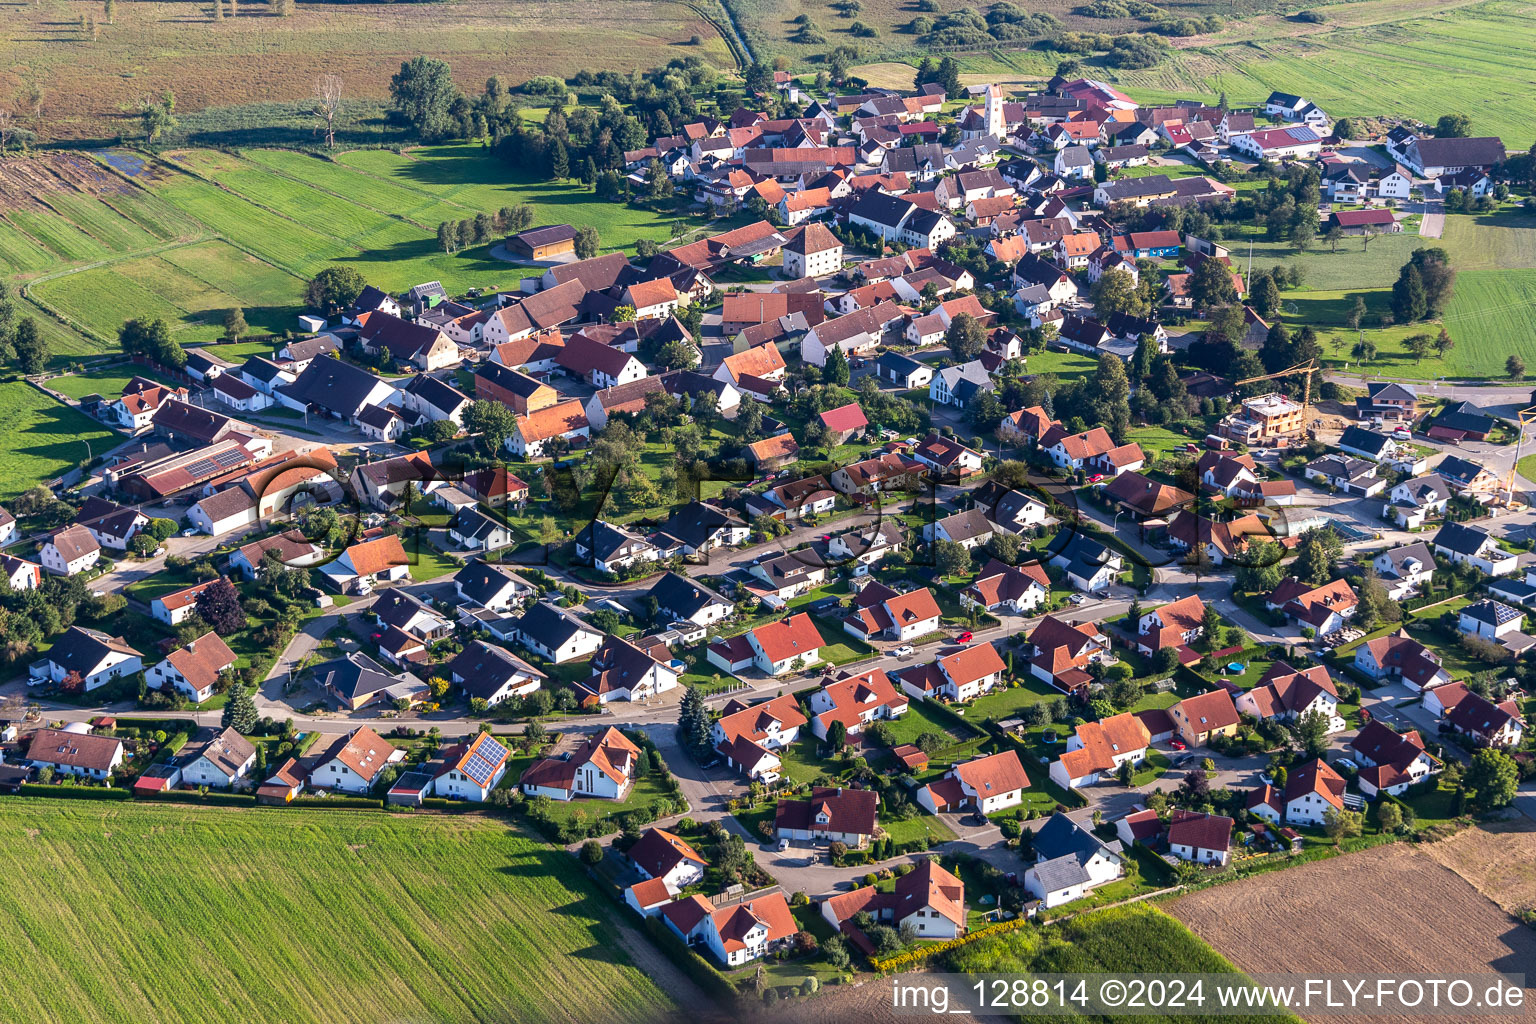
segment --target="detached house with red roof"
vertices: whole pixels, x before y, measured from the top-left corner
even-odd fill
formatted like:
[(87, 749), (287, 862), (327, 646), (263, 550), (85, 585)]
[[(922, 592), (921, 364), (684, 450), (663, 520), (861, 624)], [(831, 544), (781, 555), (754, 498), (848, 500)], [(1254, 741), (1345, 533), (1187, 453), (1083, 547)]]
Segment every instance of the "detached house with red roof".
[(219, 581), (215, 578), (156, 598), (150, 602), (151, 617), (173, 626), (179, 625), (194, 612), (197, 595)]
[(794, 743), (807, 720), (793, 696), (787, 694), (749, 705), (734, 698), (724, 706), (722, 716), (711, 727), (711, 741), (715, 749), (727, 759), (728, 764), (752, 778), (768, 783), (778, 780), (781, 760), (773, 751)]
[(866, 953), (875, 947), (853, 922), (855, 915), (866, 911), (874, 921), (900, 930), (910, 921), (919, 938), (945, 939), (954, 938), (965, 932), (964, 886), (959, 878), (941, 867), (930, 857), (919, 861), (912, 871), (896, 880), (891, 892), (882, 892), (872, 885), (828, 897), (821, 902), (822, 917)]
[(1169, 714), (1180, 737), (1191, 747), (1203, 746), (1215, 735), (1229, 736), (1235, 734), (1240, 724), (1240, 716), (1229, 693), (1223, 688), (1182, 700), (1169, 709)]
[(1451, 683), (1451, 674), (1442, 667), (1440, 656), (1409, 636), (1404, 629), (1393, 634), (1368, 641), (1356, 649), (1353, 664), (1356, 669), (1376, 680), (1396, 680), (1416, 691), (1425, 691)]
[(709, 646), (708, 655), (711, 662), (731, 672), (736, 672), (750, 666), (770, 676), (781, 676), (797, 667), (805, 668), (821, 661), (820, 650), (825, 643), (808, 614), (800, 613), (785, 619), (760, 626), (740, 636), (728, 638)]
[(779, 800), (775, 814), (775, 837), (780, 840), (811, 842), (842, 842), (851, 848), (863, 848), (876, 830), (878, 796), (873, 790), (838, 787), (814, 787), (808, 800)]
[(1252, 715), (1261, 720), (1295, 721), (1308, 714), (1320, 715), (1327, 724), (1327, 733), (1342, 731), (1347, 725), (1337, 711), (1339, 699), (1336, 687), (1325, 666), (1317, 665), (1298, 671), (1284, 661), (1276, 661), (1256, 685), (1236, 698), (1235, 705), (1240, 713)]
[(568, 754), (541, 758), (528, 767), (519, 781), (521, 791), (529, 797), (546, 796), (562, 802), (577, 798), (625, 800), (632, 787), (639, 747), (615, 727), (610, 727), (594, 735)]
[(730, 967), (735, 967), (763, 957), (792, 943), (799, 930), (782, 890), (768, 895), (716, 909), (707, 901), (696, 895), (666, 905), (661, 912), (662, 921), (688, 944), (701, 943), (721, 962)]
[(926, 786), (921, 786), (914, 792), (917, 803), (934, 814), (943, 811), (954, 813), (973, 811), (986, 815), (1022, 803), (1024, 790), (1030, 788), (1030, 781), (1017, 752), (1012, 749), (954, 765), (941, 779)]
[(962, 607), (977, 607), (989, 612), (1002, 611), (1007, 614), (1018, 615), (1027, 614), (1049, 599), (1051, 583), (1044, 566), (1036, 561), (1015, 567), (993, 558), (981, 571), (971, 585), (961, 592), (959, 600)]
[(839, 445), (846, 443), (850, 438), (866, 429), (869, 421), (858, 403), (854, 402), (818, 414), (818, 418), (828, 432), (830, 444)]
[(170, 653), (162, 662), (146, 671), (146, 683), (152, 688), (163, 688), (169, 686), (199, 704), (212, 698), (221, 675), (234, 667), (236, 657), (225, 642), (212, 630)]
[(1229, 863), (1233, 820), (1225, 816), (1203, 813), (1177, 808), (1173, 812), (1168, 825), (1167, 838), (1169, 854), (1190, 863), (1224, 865)]
[(1362, 766), (1357, 778), (1361, 792), (1370, 799), (1384, 793), (1397, 796), (1440, 770), (1441, 763), (1427, 752), (1421, 735), (1416, 729), (1400, 733), (1380, 721), (1369, 722), (1350, 743), (1351, 757)]
[(876, 668), (854, 675), (846, 675), (840, 679), (824, 678), (821, 688), (809, 696), (811, 731), (817, 738), (825, 740), (833, 722), (842, 721), (849, 737), (859, 735), (868, 721), (895, 719), (905, 713), (910, 705), (909, 699), (899, 692), (883, 670)]
[(1204, 634), (1203, 619), (1206, 607), (1198, 595), (1192, 594), (1143, 614), (1138, 623), (1137, 647), (1142, 654), (1151, 655), (1162, 649), (1185, 647)]
[(1505, 700), (1496, 704), (1478, 694), (1469, 692), (1447, 713), (1446, 719), (1454, 729), (1475, 744), (1501, 748), (1518, 746), (1523, 738), (1524, 722), (1515, 700)]
[(1247, 810), (1259, 817), (1275, 824), (1314, 826), (1322, 825), (1328, 810), (1344, 811), (1345, 780), (1319, 758), (1292, 769), (1282, 792), (1266, 783), (1248, 793)]
[(1091, 678), (1087, 670), (1093, 662), (1113, 662), (1109, 639), (1094, 622), (1074, 624), (1047, 614), (1036, 626), (1028, 638), (1033, 651), (1029, 661), (1031, 675), (1069, 695), (1086, 694)]
[(377, 583), (399, 580), (409, 575), (410, 562), (398, 536), (386, 535), (350, 545), (339, 558), (320, 567), (322, 572), (343, 591), (365, 592)]
[(899, 673), (900, 684), (907, 693), (918, 699), (941, 699), (962, 704), (989, 692), (1002, 681), (1006, 666), (991, 643), (979, 643), (941, 656), (933, 662), (904, 669)]
[(1279, 611), (1299, 624), (1313, 628), (1318, 636), (1323, 636), (1341, 629), (1354, 615), (1358, 605), (1357, 596), (1346, 580), (1336, 579), (1317, 587), (1311, 587), (1299, 582), (1296, 577), (1287, 577), (1266, 599), (1266, 607), (1273, 611)]
[(651, 827), (624, 854), (644, 879), (661, 881), (670, 896), (703, 879), (706, 861), (688, 842), (675, 834), (660, 828)]
[(1151, 740), (1145, 724), (1132, 713), (1127, 712), (1098, 721), (1084, 723), (1076, 727), (1075, 734), (1069, 738), (1066, 751), (1050, 766), (1049, 773), (1052, 780), (1064, 788), (1070, 789), (1094, 784), (1118, 772), (1122, 763), (1136, 764), (1144, 759)]
[(925, 587), (902, 594), (878, 582), (869, 582), (854, 599), (852, 613), (842, 621), (845, 631), (864, 640), (881, 639), (903, 642), (935, 632), (939, 626), (941, 612), (930, 590)]

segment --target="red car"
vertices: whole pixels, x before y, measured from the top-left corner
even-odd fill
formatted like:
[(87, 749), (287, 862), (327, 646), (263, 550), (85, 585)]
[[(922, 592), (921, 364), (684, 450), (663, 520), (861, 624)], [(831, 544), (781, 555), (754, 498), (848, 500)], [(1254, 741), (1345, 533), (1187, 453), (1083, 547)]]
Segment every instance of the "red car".
[(1096, 474), (1087, 478), (1087, 483), (1094, 484), (1101, 482), (1105, 477), (1101, 474)]
[(973, 631), (963, 631), (957, 638), (957, 642), (962, 643), (967, 643), (973, 640)]
[(1182, 751), (1186, 749), (1186, 744), (1181, 739), (1171, 739), (1170, 744), (1171, 748), (1175, 750)]

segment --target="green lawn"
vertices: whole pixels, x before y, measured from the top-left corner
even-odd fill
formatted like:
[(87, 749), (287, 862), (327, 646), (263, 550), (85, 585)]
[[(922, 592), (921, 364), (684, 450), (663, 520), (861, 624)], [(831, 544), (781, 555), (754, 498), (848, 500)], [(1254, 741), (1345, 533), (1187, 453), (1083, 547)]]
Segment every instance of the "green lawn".
[(968, 708), (968, 717), (996, 721), (1015, 717), (1022, 708), (1064, 696), (1060, 691), (1029, 675), (1017, 674), (1014, 680), (1014, 685), (1006, 689), (996, 690), (973, 701)]
[(90, 454), (99, 456), (122, 439), (85, 415), (58, 402), (19, 380), (0, 384), (0, 497), (9, 497), (39, 485), (80, 463)]
[(49, 388), (77, 400), (94, 393), (111, 400), (119, 396), (133, 377), (138, 376), (168, 384), (174, 384), (168, 378), (146, 367), (141, 367), (128, 363), (117, 363), (110, 366), (85, 370), (45, 381)]
[(938, 733), (957, 743), (969, 738), (973, 734), (969, 729), (963, 732), (935, 713), (928, 701), (912, 700), (904, 714), (885, 724), (894, 745), (914, 743), (919, 736), (925, 733)]
[(556, 822), (576, 821), (584, 823), (607, 819), (612, 822), (614, 832), (618, 829), (617, 819), (633, 810), (649, 807), (653, 801), (660, 799), (670, 799), (670, 795), (654, 777), (642, 777), (635, 782), (628, 798), (622, 801), (615, 801), (599, 799), (575, 799), (568, 801), (551, 801), (547, 817)]
[[(1082, 353), (1050, 350), (1027, 356), (1024, 361), (1026, 371), (1031, 374), (1053, 374), (1064, 377), (1084, 376), (1097, 368), (1097, 360)], [(928, 392), (924, 391), (922, 395), (926, 398)]]
[[(667, 1011), (671, 1002), (625, 952), (612, 922), (618, 913), (589, 883), (576, 860), (495, 820), (473, 816), (397, 815), (361, 810), (225, 808), (13, 798), (0, 807), (0, 829), (17, 839), (4, 847), (7, 873), (31, 880), (12, 894), (0, 946), (12, 980), (5, 1016), (15, 1020), (93, 1020), (354, 1022), (361, 1006), (388, 1004), (391, 1018), (458, 1022), (604, 1018), (618, 1005), (638, 1017)], [(186, 969), (188, 949), (198, 950), (195, 969)]]
[(947, 842), (956, 838), (955, 834), (939, 817), (928, 814), (920, 814), (909, 818), (881, 820), (880, 825), (898, 845), (926, 837), (933, 843)]

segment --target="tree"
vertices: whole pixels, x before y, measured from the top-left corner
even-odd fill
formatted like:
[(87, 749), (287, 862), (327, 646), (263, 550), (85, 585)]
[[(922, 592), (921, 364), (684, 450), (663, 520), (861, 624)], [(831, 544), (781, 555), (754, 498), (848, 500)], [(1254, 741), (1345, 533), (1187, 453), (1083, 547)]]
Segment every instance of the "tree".
[(1428, 354), (1433, 344), (1433, 340), (1429, 334), (1421, 333), (1407, 337), (1403, 343), (1405, 348), (1414, 359), (1417, 365), (1424, 356)]
[(1333, 577), (1332, 564), (1332, 556), (1319, 538), (1310, 534), (1305, 536), (1298, 549), (1298, 554), (1292, 566), (1292, 572), (1301, 581), (1315, 585), (1320, 585), (1329, 581)]
[(699, 353), (693, 345), (681, 340), (674, 340), (667, 343), (656, 356), (657, 362), (667, 369), (692, 369), (699, 362)]
[(424, 141), (438, 141), (448, 137), (455, 123), (449, 112), (460, 93), (452, 81), (450, 67), (442, 60), (419, 55), (402, 63), (399, 72), (390, 78), (390, 94), (395, 116), (409, 127)]
[(1326, 231), (1324, 235), (1324, 240), (1329, 244), (1331, 252), (1336, 253), (1337, 251), (1339, 242), (1345, 237), (1342, 227), (1336, 223), (1332, 223)]
[(842, 386), (849, 383), (851, 373), (847, 357), (840, 345), (833, 344), (827, 352), (822, 373), (823, 380), (827, 383)]
[(1121, 268), (1102, 274), (1089, 291), (1096, 315), (1101, 322), (1111, 314), (1121, 313), (1144, 318), (1150, 311), (1150, 304), (1130, 274)]
[(646, 198), (653, 201), (659, 201), (671, 198), (674, 193), (674, 185), (664, 165), (658, 160), (653, 159), (648, 166), (646, 173)]
[(257, 709), (251, 692), (244, 687), (238, 685), (231, 688), (222, 715), (221, 721), (224, 728), (231, 728), (243, 735), (248, 734), (254, 730), (258, 719)]
[(1258, 275), (1250, 299), (1250, 303), (1259, 315), (1267, 319), (1271, 317), (1279, 308), (1281, 300), (1278, 287), (1273, 276), (1269, 274)]
[(1351, 330), (1359, 330), (1360, 323), (1366, 312), (1366, 306), (1362, 295), (1357, 294), (1350, 309), (1346, 315), (1346, 326)]
[(951, 540), (940, 539), (934, 542), (934, 559), (937, 572), (942, 576), (956, 576), (968, 571), (970, 567), (970, 554), (965, 547)]
[(1303, 751), (1308, 758), (1319, 758), (1327, 751), (1329, 741), (1327, 730), (1329, 721), (1318, 711), (1310, 711), (1298, 718), (1296, 722), (1296, 731), (1297, 739)]
[(246, 628), (246, 617), (241, 605), (239, 592), (228, 578), (220, 577), (196, 595), (195, 602), (196, 611), (209, 626), (223, 638)]
[(1188, 805), (1197, 805), (1205, 802), (1209, 797), (1209, 780), (1203, 768), (1198, 767), (1189, 770), (1183, 778), (1179, 791), (1180, 798)]
[(339, 75), (327, 74), (317, 79), (314, 112), (317, 122), (316, 131), (324, 135), (326, 147), (330, 149), (335, 148), (335, 130), (336, 120), (340, 110), (342, 94), (342, 79)]
[(845, 724), (838, 719), (829, 726), (827, 732), (829, 745), (833, 751), (841, 751), (847, 742), (847, 729)]
[(1358, 812), (1330, 808), (1324, 814), (1324, 831), (1331, 838), (1337, 842), (1360, 835), (1363, 827), (1363, 816)]
[(1208, 649), (1213, 650), (1219, 646), (1223, 628), (1221, 616), (1214, 605), (1206, 605), (1202, 618), (1202, 627), (1203, 639)]
[(1423, 319), (1428, 309), (1428, 301), (1422, 277), (1417, 267), (1410, 263), (1402, 268), (1398, 280), (1394, 285), (1391, 299), (1393, 313), (1400, 322), (1408, 323)]
[(1506, 373), (1512, 380), (1517, 381), (1523, 380), (1526, 372), (1526, 365), (1524, 361), (1520, 356), (1511, 354), (1507, 359), (1505, 366)]
[[(179, 122), (174, 115), (175, 107), (175, 97), (173, 92), (167, 88), (158, 100), (147, 96), (140, 100), (140, 118), (146, 142), (152, 145), (168, 134), (174, 132)], [(221, 10), (216, 3), (216, 10)]]
[(337, 266), (323, 269), (307, 284), (305, 298), (307, 306), (316, 311), (327, 315), (335, 311), (351, 307), (366, 286), (366, 282), (361, 273), (352, 267)]
[(23, 373), (30, 376), (45, 372), (49, 351), (46, 340), (41, 335), (33, 318), (29, 316), (21, 319), (15, 327), (12, 340), (18, 366)]
[(157, 318), (149, 321), (134, 319), (125, 322), (119, 333), (119, 344), (126, 356), (143, 356), (169, 368), (178, 369), (185, 364), (185, 353), (172, 338), (166, 321)]
[(1474, 753), (1471, 764), (1466, 773), (1464, 783), (1468, 798), (1478, 809), (1491, 810), (1507, 806), (1513, 801), (1518, 787), (1518, 767), (1513, 759), (1503, 751), (1491, 748), (1481, 748)]
[(1472, 126), (1471, 118), (1465, 114), (1458, 113), (1443, 115), (1438, 119), (1434, 132), (1436, 138), (1464, 138), (1469, 137)]
[(1443, 357), (1454, 348), (1455, 342), (1449, 335), (1445, 327), (1442, 325), (1437, 336), (1432, 343), (1433, 348), (1438, 356)]
[(685, 750), (696, 758), (706, 754), (710, 748), (710, 716), (702, 695), (695, 687), (685, 687), (679, 711), (678, 737)]
[(1403, 819), (1401, 810), (1398, 805), (1384, 799), (1378, 806), (1377, 813), (1379, 827), (1383, 833), (1396, 832), (1402, 824)]
[(476, 400), (466, 409), (463, 418), (464, 429), (470, 433), (481, 435), (483, 448), (489, 453), (494, 453), (515, 430), (515, 415), (509, 407), (499, 402), (488, 400)]
[(961, 313), (952, 320), (945, 336), (946, 343), (954, 355), (959, 359), (968, 361), (976, 358), (986, 346), (986, 331), (981, 322), (969, 314)]
[(604, 852), (600, 843), (596, 839), (587, 841), (582, 845), (581, 856), (582, 862), (593, 867), (601, 863), (604, 858)]
[(589, 224), (578, 229), (574, 241), (575, 253), (578, 259), (589, 259), (595, 257), (599, 250), (600, 243), (597, 229)]
[(1236, 304), (1238, 297), (1231, 271), (1218, 260), (1202, 260), (1191, 275), (1190, 294), (1195, 305), (1203, 310), (1214, 306)]
[(226, 338), (232, 341), (237, 341), (250, 330), (240, 307), (234, 307), (225, 312), (223, 322)]
[(104, 9), (104, 14), (108, 25), (115, 24), (116, 0), (105, 0)]

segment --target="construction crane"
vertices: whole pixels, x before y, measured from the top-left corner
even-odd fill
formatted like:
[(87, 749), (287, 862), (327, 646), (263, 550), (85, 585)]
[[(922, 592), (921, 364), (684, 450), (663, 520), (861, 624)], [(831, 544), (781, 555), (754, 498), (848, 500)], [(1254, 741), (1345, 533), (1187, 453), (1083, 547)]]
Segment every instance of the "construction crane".
[(1259, 382), (1286, 378), (1301, 372), (1304, 376), (1304, 382), (1302, 408), (1302, 423), (1306, 423), (1308, 410), (1310, 406), (1310, 393), (1312, 377), (1318, 370), (1315, 358), (1278, 372), (1236, 381), (1234, 386), (1240, 386)]
[(1505, 479), (1505, 503), (1506, 507), (1512, 504), (1514, 482), (1517, 471), (1527, 425), (1536, 421), (1536, 404), (1519, 411), (1517, 415), (1519, 432), (1515, 448), (1514, 457)]

